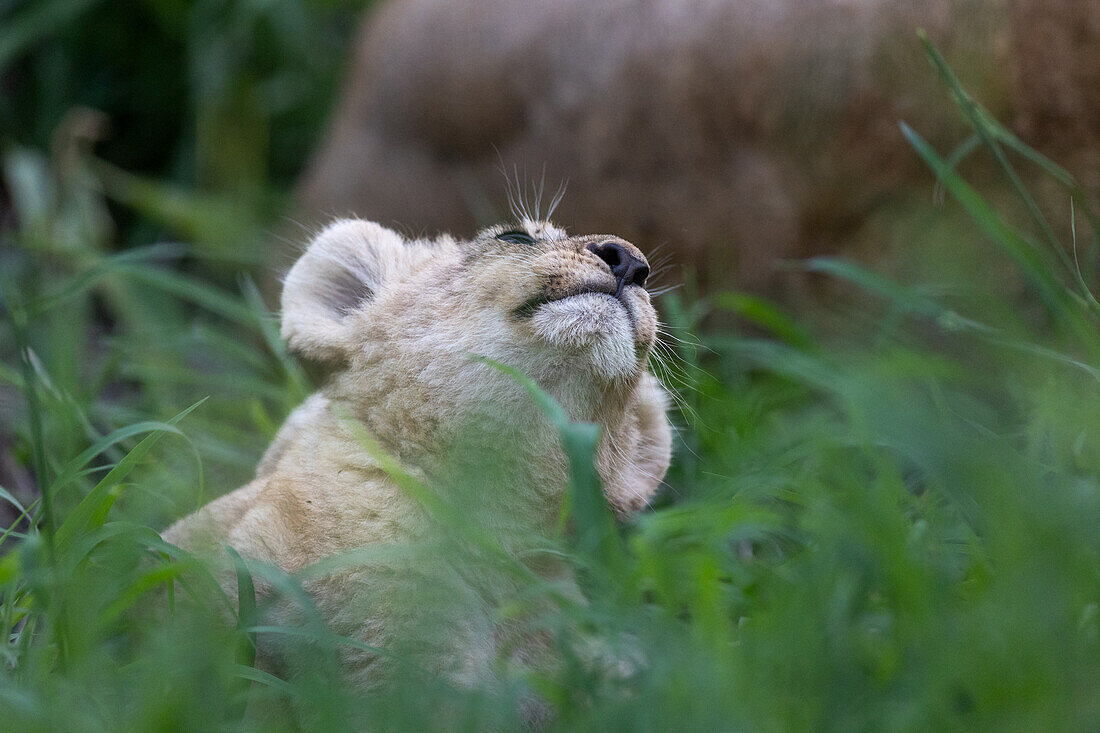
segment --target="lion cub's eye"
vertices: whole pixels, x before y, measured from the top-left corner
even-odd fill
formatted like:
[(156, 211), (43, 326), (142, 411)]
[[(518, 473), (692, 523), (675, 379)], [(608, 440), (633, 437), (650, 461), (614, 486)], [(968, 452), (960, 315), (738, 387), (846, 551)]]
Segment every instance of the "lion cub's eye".
[(521, 231), (508, 231), (497, 235), (497, 239), (519, 244), (534, 244), (536, 240), (526, 233)]

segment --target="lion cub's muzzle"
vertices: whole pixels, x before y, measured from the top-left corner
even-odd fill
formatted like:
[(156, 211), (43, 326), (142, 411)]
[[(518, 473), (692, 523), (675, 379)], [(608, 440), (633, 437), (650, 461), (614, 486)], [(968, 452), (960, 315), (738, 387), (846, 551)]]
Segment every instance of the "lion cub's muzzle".
[(581, 267), (567, 266), (550, 272), (538, 293), (529, 298), (513, 311), (514, 315), (523, 318), (529, 318), (544, 305), (588, 294), (598, 294), (612, 298), (624, 308), (633, 327), (636, 318), (627, 287), (633, 285), (643, 289), (650, 272), (650, 267), (644, 255), (636, 248), (627, 242), (601, 237), (580, 246)]

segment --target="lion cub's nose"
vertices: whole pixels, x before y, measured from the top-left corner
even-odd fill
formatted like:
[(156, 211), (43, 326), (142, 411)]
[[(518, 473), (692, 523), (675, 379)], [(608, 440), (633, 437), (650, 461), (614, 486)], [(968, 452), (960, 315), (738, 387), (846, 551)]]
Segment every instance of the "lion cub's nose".
[(587, 248), (608, 264), (618, 283), (616, 295), (627, 285), (633, 284), (643, 287), (650, 271), (648, 264), (642, 259), (638, 259), (630, 253), (621, 245), (613, 241), (609, 241), (597, 244), (588, 244)]

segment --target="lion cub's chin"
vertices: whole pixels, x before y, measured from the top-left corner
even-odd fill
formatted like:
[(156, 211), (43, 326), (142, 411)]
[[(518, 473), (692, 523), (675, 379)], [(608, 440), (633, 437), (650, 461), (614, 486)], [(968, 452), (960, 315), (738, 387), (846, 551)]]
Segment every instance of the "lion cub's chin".
[(538, 337), (572, 355), (583, 356), (595, 374), (609, 381), (631, 378), (639, 371), (639, 356), (635, 342), (634, 327), (626, 305), (611, 295), (600, 293), (586, 293), (543, 304), (532, 317), (532, 325)]

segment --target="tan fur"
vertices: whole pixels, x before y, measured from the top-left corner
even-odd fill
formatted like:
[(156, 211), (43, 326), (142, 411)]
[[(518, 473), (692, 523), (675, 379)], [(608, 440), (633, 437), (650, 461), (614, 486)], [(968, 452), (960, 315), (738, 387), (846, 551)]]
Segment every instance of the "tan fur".
[[(200, 552), (228, 544), (245, 556), (294, 572), (326, 558), (362, 548), (404, 548), (400, 560), (379, 561), (327, 574), (306, 584), (325, 620), (337, 632), (379, 647), (415, 643), (428, 627), (439, 631), (437, 657), (425, 663), (460, 680), (486, 674), (500, 639), (508, 637), (492, 619), (493, 608), (507, 597), (509, 585), (472, 566), (455, 573), (438, 554), (445, 533), (421, 499), (405, 490), (373, 458), (362, 432), (411, 473), (515, 555), (554, 529), (567, 483), (567, 463), (553, 428), (515, 381), (470, 355), (479, 355), (519, 368), (555, 397), (573, 420), (597, 422), (603, 430), (597, 463), (608, 501), (620, 515), (643, 506), (657, 488), (668, 466), (671, 440), (664, 393), (646, 366), (658, 324), (646, 290), (634, 284), (618, 289), (610, 266), (587, 247), (612, 241), (644, 263), (644, 256), (629, 243), (610, 236), (570, 236), (546, 222), (524, 221), (520, 226), (538, 241), (526, 244), (498, 240), (499, 226), (463, 243), (448, 237), (410, 242), (375, 223), (341, 220), (319, 235), (287, 276), (283, 294), (283, 333), (292, 348), (329, 365), (333, 373), (326, 386), (292, 413), (263, 458), (253, 482), (217, 500), (167, 530), (166, 539)], [(343, 657), (349, 675), (361, 686), (375, 685), (394, 672), (379, 655), (351, 651)], [(568, 586), (568, 573), (553, 563), (530, 564)], [(233, 593), (234, 581), (225, 574), (226, 591)]]
[[(599, 222), (645, 248), (669, 242), (681, 263), (693, 263), (705, 286), (775, 287), (776, 261), (843, 249), (881, 258), (889, 236), (878, 217), (931, 209), (932, 175), (898, 130), (902, 119), (946, 153), (971, 132), (923, 55), (915, 30), (923, 27), (956, 69), (970, 93), (1029, 142), (1067, 167), (1095, 192), (1100, 188), (1100, 4), (1090, 0), (452, 0), (393, 0), (376, 4), (363, 22), (349, 76), (331, 126), (299, 189), (305, 221), (336, 211), (463, 233), (501, 207), (499, 159), (538, 180), (544, 164), (550, 181), (568, 179), (570, 194), (558, 218), (582, 230)], [(1059, 190), (1043, 200), (1063, 220), (1067, 197)], [(981, 184), (1003, 184), (1003, 175), (993, 170)], [(908, 249), (912, 235), (895, 235)]]

